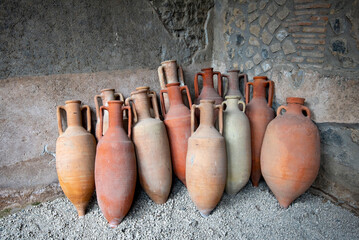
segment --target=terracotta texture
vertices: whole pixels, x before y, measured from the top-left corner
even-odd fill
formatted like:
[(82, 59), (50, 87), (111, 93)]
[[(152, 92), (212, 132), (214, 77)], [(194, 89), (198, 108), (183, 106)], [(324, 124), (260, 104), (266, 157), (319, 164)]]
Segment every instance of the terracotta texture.
[[(186, 161), (186, 182), (190, 197), (200, 212), (202, 216), (208, 216), (219, 202), (225, 189), (227, 168), (227, 163), (225, 141), (222, 135), (223, 125), (223, 109), (221, 105), (214, 105), (214, 100), (201, 100), (199, 105), (193, 105), (191, 111), (191, 129), (192, 135), (188, 141), (188, 149)], [(195, 123), (195, 111), (197, 108), (200, 112), (201, 116), (200, 117), (201, 121), (196, 131), (194, 133)], [(219, 112), (219, 133), (214, 126), (213, 120), (215, 112), (218, 108)]]
[[(134, 119), (136, 123), (133, 127), (132, 132), (132, 137), (135, 147), (137, 159), (139, 178), (141, 186), (155, 203), (161, 204), (166, 202), (170, 192), (172, 181), (172, 175), (171, 156), (169, 143), (166, 128), (162, 121), (159, 118), (158, 106), (155, 93), (149, 93), (146, 89), (132, 92), (130, 97), (126, 99), (126, 105), (134, 104), (133, 105), (132, 109), (135, 115)], [(150, 98), (151, 98), (154, 111), (156, 117), (152, 118), (150, 114)]]
[[(178, 83), (179, 82), (181, 86), (185, 86), (184, 80), (184, 76), (182, 67), (178, 65), (176, 60), (169, 60), (161, 62), (161, 66), (158, 67), (158, 74), (161, 87), (161, 89), (166, 89), (166, 84), (174, 83)], [(166, 111), (170, 110), (169, 109), (169, 99), (168, 95), (164, 92), (164, 103)], [(187, 97), (186, 95), (184, 101), (187, 101)]]
[(222, 74), (222, 78), (225, 79), (225, 78), (229, 80), (228, 81), (226, 85), (226, 90), (225, 88), (224, 96), (239, 96), (243, 99), (244, 99), (244, 95), (241, 93), (239, 83), (240, 83), (240, 79), (243, 78), (244, 90), (248, 81), (248, 77), (247, 74), (238, 74), (241, 72), (238, 70), (230, 70), (229, 69), (228, 74)]
[[(268, 125), (263, 142), (261, 157), (261, 164), (263, 176), (266, 182), (276, 197), (282, 207), (287, 208), (293, 201), (307, 190), (313, 183), (318, 173), (320, 165), (320, 141), (319, 132), (316, 126), (311, 120), (311, 115), (310, 111), (304, 104), (304, 98), (296, 98), (287, 98), (287, 106), (280, 106), (277, 111), (277, 117), (272, 121)], [(282, 116), (281, 113), (283, 109), (287, 111)]]
[[(115, 101), (108, 101), (108, 107), (102, 106), (100, 110), (100, 125), (99, 123), (100, 134), (103, 130), (104, 117), (103, 110), (107, 110), (109, 114), (109, 125), (108, 130), (103, 137), (101, 133), (98, 144), (97, 149), (95, 167), (95, 179), (97, 200), (101, 210), (111, 227), (116, 227), (127, 214), (132, 204), (135, 192), (137, 175), (135, 151), (133, 143), (130, 139), (131, 135), (131, 108), (128, 106), (123, 106), (123, 101)], [(123, 111), (127, 109), (129, 118), (128, 125), (129, 131), (127, 135), (123, 127)]]
[[(98, 141), (102, 134), (99, 129), (100, 112), (100, 108), (101, 104), (100, 105), (99, 100), (100, 98), (103, 106), (108, 106), (108, 101), (113, 100), (117, 98), (122, 101), (124, 101), (124, 96), (120, 93), (115, 93), (115, 89), (102, 89), (100, 95), (96, 95), (94, 98), (95, 105), (96, 109), (96, 116), (97, 120), (96, 125), (96, 137)], [(104, 112), (103, 121), (103, 134), (105, 134), (108, 128), (109, 122), (109, 115), (107, 111)], [(127, 123), (127, 118), (126, 121)]]
[[(272, 107), (273, 96), (274, 92), (274, 81), (268, 80), (266, 76), (258, 76), (254, 78), (254, 82), (248, 82), (246, 86), (246, 114), (249, 120), (251, 129), (251, 143), (252, 159), (251, 180), (254, 187), (258, 186), (261, 177), (260, 156), (262, 143), (265, 131), (268, 124), (275, 116), (274, 111), (271, 107)], [(253, 97), (250, 101), (250, 86), (253, 86)], [(268, 87), (268, 103), (266, 97), (266, 87)]]
[[(227, 171), (226, 192), (229, 194), (237, 194), (247, 183), (249, 179), (251, 171), (251, 137), (249, 120), (245, 114), (245, 103), (242, 101), (240, 96), (225, 96), (226, 100), (221, 104), (226, 107), (224, 111), (224, 126), (223, 135), (225, 139), (227, 154)], [(242, 106), (243, 111), (239, 110), (239, 106)]]
[[(66, 101), (66, 106), (57, 106), (57, 116), (59, 132), (60, 135), (57, 140), (56, 145), (56, 166), (59, 182), (65, 194), (68, 198), (75, 206), (80, 217), (85, 215), (85, 210), (90, 200), (95, 188), (94, 171), (96, 148), (96, 143), (95, 139), (91, 133), (91, 117), (90, 109), (87, 105), (81, 106), (81, 101), (75, 100)], [(63, 133), (61, 115), (61, 109), (66, 111), (67, 121), (67, 128)], [(87, 131), (82, 126), (82, 121), (81, 112), (83, 109), (87, 109)]]
[[(172, 165), (175, 175), (186, 185), (185, 177), (187, 148), (188, 144), (188, 139), (191, 135), (191, 113), (189, 108), (185, 106), (182, 100), (182, 91), (186, 90), (188, 101), (192, 106), (191, 99), (189, 93), (188, 86), (180, 86), (180, 83), (171, 83), (166, 85), (166, 89), (161, 90), (160, 95), (162, 111), (164, 118), (164, 123), (167, 129), (170, 144), (172, 161)], [(169, 110), (170, 111), (166, 112), (165, 105), (164, 94), (167, 93), (169, 98)]]

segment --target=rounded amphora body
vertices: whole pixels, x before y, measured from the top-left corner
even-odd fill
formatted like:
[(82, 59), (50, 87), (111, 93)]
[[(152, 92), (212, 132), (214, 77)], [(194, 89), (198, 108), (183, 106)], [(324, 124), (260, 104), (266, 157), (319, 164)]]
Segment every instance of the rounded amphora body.
[[(277, 111), (277, 117), (268, 125), (263, 142), (261, 157), (261, 164), (263, 177), (282, 207), (287, 208), (293, 201), (307, 190), (314, 181), (318, 173), (320, 165), (320, 139), (318, 130), (315, 124), (310, 120), (310, 111), (307, 107), (303, 106), (304, 102), (304, 98), (287, 98), (288, 105), (279, 107)], [(287, 110), (282, 116), (281, 113), (283, 109)]]

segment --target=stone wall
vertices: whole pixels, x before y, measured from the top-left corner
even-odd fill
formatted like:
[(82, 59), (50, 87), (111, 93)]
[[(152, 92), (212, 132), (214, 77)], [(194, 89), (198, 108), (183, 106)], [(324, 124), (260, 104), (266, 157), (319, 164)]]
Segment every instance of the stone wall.
[(147, 85), (158, 92), (159, 87), (156, 67), (164, 60), (175, 59), (184, 66), (186, 82), (193, 92), (193, 75), (203, 67), (212, 66), (223, 72), (232, 68), (239, 68), (250, 76), (265, 74), (276, 83), (274, 108), (285, 103), (286, 96), (301, 96), (306, 98), (306, 104), (311, 110), (321, 132), (322, 150), (322, 168), (315, 187), (318, 191), (330, 195), (349, 206), (358, 207), (359, 198), (358, 181), (359, 166), (356, 160), (358, 155), (358, 127), (359, 111), (355, 104), (359, 101), (359, 85), (357, 76), (359, 69), (359, 1), (270, 0), (247, 1), (221, 0), (186, 0), (166, 1), (152, 0), (122, 1), (111, 0), (106, 2), (77, 0), (73, 1), (0, 1), (0, 112), (1, 151), (0, 166), (0, 209), (15, 208), (58, 196), (62, 193), (57, 180), (54, 154), (57, 135), (56, 106), (64, 104), (65, 100), (78, 99), (91, 106), (93, 127), (95, 123), (93, 96), (104, 88), (115, 88), (127, 97), (138, 86)]
[(306, 97), (306, 104), (312, 111), (312, 118), (318, 125), (321, 135), (321, 170), (312, 190), (318, 193), (323, 194), (341, 202), (348, 207), (359, 207), (359, 178), (355, 177), (359, 173), (358, 156), (359, 147), (357, 137), (359, 118), (359, 110), (356, 104), (359, 100), (359, 47), (358, 43), (359, 1), (272, 0), (244, 1), (225, 0), (215, 2), (213, 63), (218, 70), (223, 71), (233, 68), (238, 68), (248, 74), (250, 79), (256, 75), (266, 75), (275, 82), (274, 109), (285, 103), (285, 98), (289, 96)]

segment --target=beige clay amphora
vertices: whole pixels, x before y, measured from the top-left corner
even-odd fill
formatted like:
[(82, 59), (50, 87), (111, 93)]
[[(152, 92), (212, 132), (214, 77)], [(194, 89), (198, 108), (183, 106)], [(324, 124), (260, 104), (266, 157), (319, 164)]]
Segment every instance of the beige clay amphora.
[[(102, 89), (100, 95), (95, 95), (94, 99), (96, 110), (96, 120), (97, 118), (96, 127), (96, 132), (95, 130), (97, 141), (103, 135), (101, 134), (99, 129), (100, 129), (99, 125), (100, 119), (100, 109), (101, 105), (104, 106), (108, 106), (108, 101), (114, 100), (117, 98), (122, 101), (124, 101), (124, 96), (120, 93), (115, 93), (115, 89)], [(109, 126), (109, 114), (106, 109), (106, 111), (104, 111), (103, 120), (103, 134), (105, 134)], [(101, 99), (102, 104), (100, 104), (99, 99)], [(127, 127), (127, 118), (125, 124)]]
[[(237, 194), (247, 183), (249, 179), (251, 171), (251, 142), (250, 138), (251, 136), (249, 120), (245, 114), (245, 103), (242, 101), (240, 96), (225, 96), (226, 100), (221, 104), (226, 107), (224, 111), (224, 127), (223, 134), (226, 143), (227, 157), (227, 170), (226, 193), (231, 194)], [(238, 109), (240, 104), (243, 110)]]
[[(222, 105), (214, 105), (215, 101), (213, 100), (201, 100), (199, 105), (192, 105), (191, 112), (191, 130), (192, 134), (188, 142), (188, 150), (186, 160), (186, 181), (189, 194), (192, 200), (201, 214), (201, 215), (205, 217), (209, 215), (219, 202), (223, 194), (226, 183), (227, 163), (226, 154), (225, 141), (222, 135), (223, 125), (223, 110)], [(195, 111), (197, 108), (200, 112), (200, 125), (194, 133), (195, 123)], [(219, 111), (219, 131), (215, 128), (213, 120), (216, 111)]]
[[(94, 171), (96, 148), (96, 143), (95, 139), (91, 133), (91, 117), (90, 108), (85, 105), (81, 107), (81, 101), (75, 100), (66, 101), (66, 106), (57, 106), (57, 115), (59, 134), (56, 144), (56, 166), (58, 178), (62, 189), (67, 197), (73, 204), (75, 206), (80, 217), (85, 215), (85, 210), (90, 200), (95, 188)], [(66, 111), (67, 121), (68, 128), (63, 132), (61, 117), (61, 110)], [(87, 111), (87, 131), (82, 126), (82, 120), (81, 113), (85, 108)]]
[[(136, 152), (140, 184), (147, 194), (155, 203), (160, 204), (165, 203), (167, 200), (170, 192), (172, 181), (172, 171), (170, 147), (166, 129), (164, 123), (160, 120), (156, 96), (154, 93), (150, 93), (145, 89), (131, 92), (131, 97), (126, 99), (126, 105), (133, 104), (132, 108), (134, 113), (134, 117), (135, 123), (132, 130), (132, 139), (134, 143)], [(153, 107), (156, 118), (152, 118), (150, 114), (150, 97), (152, 100)]]

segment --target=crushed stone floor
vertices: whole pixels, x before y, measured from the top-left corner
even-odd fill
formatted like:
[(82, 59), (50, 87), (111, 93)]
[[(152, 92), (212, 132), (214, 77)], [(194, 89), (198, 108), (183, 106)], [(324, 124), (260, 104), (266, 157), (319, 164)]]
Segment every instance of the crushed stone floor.
[(349, 211), (338, 206), (320, 197), (306, 193), (299, 198), (287, 209), (282, 209), (265, 183), (261, 182), (258, 188), (252, 187), (250, 183), (235, 196), (224, 195), (220, 203), (208, 218), (203, 218), (195, 208), (189, 197), (186, 188), (176, 179), (168, 201), (162, 205), (155, 205), (141, 189), (137, 189), (134, 203), (129, 213), (117, 228), (111, 229), (102, 215), (95, 199), (91, 202), (85, 217), (79, 219), (75, 209), (65, 197), (60, 198), (34, 206), (30, 206), (18, 212), (0, 219), (0, 239), (359, 239), (359, 218)]

